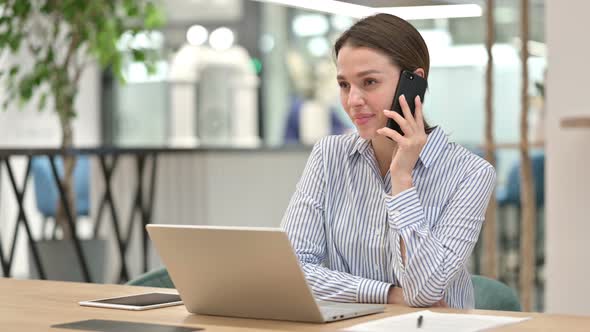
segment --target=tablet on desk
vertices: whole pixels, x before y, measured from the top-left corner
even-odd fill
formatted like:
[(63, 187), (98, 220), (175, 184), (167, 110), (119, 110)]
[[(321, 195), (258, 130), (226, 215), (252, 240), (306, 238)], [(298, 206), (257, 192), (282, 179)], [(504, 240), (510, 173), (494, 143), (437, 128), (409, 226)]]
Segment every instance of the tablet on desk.
[(80, 305), (85, 306), (120, 309), (131, 310), (146, 310), (183, 304), (179, 295), (166, 293), (151, 292), (149, 293), (99, 299), (79, 302)]

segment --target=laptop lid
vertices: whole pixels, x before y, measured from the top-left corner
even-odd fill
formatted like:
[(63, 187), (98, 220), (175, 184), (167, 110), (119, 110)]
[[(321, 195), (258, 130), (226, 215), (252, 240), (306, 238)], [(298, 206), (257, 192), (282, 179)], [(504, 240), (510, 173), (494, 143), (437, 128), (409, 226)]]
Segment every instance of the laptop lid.
[(148, 225), (147, 230), (183, 301), (189, 312), (200, 314), (314, 322), (323, 322), (324, 319), (314, 299), (286, 233), (280, 229), (268, 228), (226, 227), (175, 225)]

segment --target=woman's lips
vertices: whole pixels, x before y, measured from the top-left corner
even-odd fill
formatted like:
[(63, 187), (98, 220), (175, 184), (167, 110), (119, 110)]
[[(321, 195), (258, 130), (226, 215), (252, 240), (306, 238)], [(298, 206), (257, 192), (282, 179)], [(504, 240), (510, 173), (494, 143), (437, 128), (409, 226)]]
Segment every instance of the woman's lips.
[(354, 116), (354, 122), (358, 125), (363, 125), (370, 121), (375, 115), (373, 114), (358, 114)]

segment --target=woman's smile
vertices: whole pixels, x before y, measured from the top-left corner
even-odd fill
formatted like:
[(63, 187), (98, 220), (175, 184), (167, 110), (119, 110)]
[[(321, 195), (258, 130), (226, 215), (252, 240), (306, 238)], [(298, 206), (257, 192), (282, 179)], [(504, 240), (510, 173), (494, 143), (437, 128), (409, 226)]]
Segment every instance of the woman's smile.
[(357, 125), (364, 125), (368, 123), (371, 119), (375, 118), (375, 114), (371, 113), (358, 113), (353, 116), (354, 119), (354, 123)]

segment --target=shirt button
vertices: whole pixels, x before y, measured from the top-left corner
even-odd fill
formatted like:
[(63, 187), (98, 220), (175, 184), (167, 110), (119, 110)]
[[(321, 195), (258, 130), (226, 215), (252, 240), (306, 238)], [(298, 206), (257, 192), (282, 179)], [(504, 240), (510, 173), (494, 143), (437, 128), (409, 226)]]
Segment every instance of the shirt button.
[(397, 211), (393, 211), (391, 215), (393, 215), (391, 216), (395, 218), (398, 217), (401, 213), (401, 212), (396, 210)]

